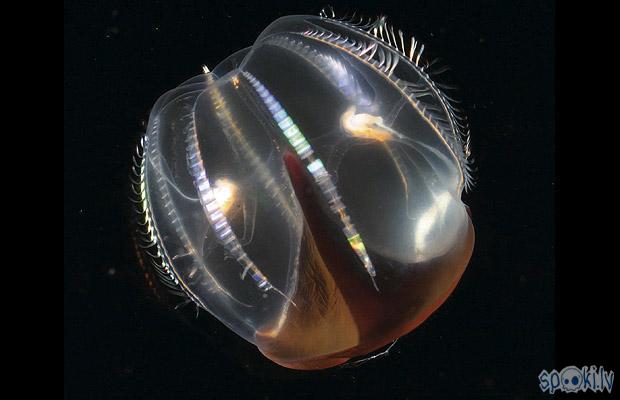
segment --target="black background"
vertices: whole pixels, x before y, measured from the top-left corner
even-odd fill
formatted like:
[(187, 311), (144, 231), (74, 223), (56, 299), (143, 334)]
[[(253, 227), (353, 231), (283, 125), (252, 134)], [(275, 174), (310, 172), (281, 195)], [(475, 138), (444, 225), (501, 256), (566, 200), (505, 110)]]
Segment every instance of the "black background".
[[(130, 236), (129, 172), (131, 153), (145, 127), (150, 107), (161, 94), (200, 72), (202, 63), (212, 67), (232, 52), (249, 45), (268, 24), (280, 16), (292, 14), (317, 14), (324, 3), (208, 1), (194, 2), (86, 2), (65, 2), (65, 395), (68, 399), (132, 398), (165, 399), (254, 398), (507, 398), (524, 399), (541, 396), (537, 376), (542, 369), (562, 368), (555, 353), (554, 272), (554, 8), (550, 2), (422, 1), (393, 3), (357, 2), (354, 8), (368, 16), (384, 13), (395, 26), (414, 35), (427, 45), (429, 58), (439, 57), (452, 68), (445, 78), (456, 85), (471, 124), (477, 184), (463, 199), (472, 209), (477, 243), (469, 266), (454, 294), (423, 325), (399, 341), (388, 356), (355, 368), (337, 368), (316, 372), (292, 371), (273, 365), (254, 348), (205, 314), (194, 322), (191, 309), (175, 314), (153, 301), (140, 278)], [(579, 354), (579, 359), (558, 358), (567, 364), (598, 363), (602, 359)], [(355, 9), (332, 1), (337, 13)]]

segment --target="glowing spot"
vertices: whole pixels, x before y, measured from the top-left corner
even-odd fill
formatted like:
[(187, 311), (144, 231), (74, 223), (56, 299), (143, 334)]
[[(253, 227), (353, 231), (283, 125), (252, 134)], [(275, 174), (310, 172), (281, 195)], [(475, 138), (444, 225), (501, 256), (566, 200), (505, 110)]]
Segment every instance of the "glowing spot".
[(234, 203), (237, 191), (237, 187), (231, 182), (225, 179), (219, 178), (215, 183), (213, 188), (213, 192), (218, 205), (221, 211), (225, 213), (229, 210), (233, 203)]
[(233, 85), (235, 88), (236, 90), (239, 87), (239, 83), (240, 81), (238, 76), (233, 76), (231, 80)]
[(343, 127), (347, 132), (356, 137), (371, 139), (381, 141), (386, 141), (392, 138), (392, 135), (388, 128), (384, 126), (382, 117), (363, 113), (355, 114), (355, 107), (351, 107), (341, 116), (341, 123)]
[(416, 226), (415, 234), (416, 240), (416, 249), (418, 253), (424, 252), (429, 247), (430, 243), (429, 235), (435, 228), (436, 224), (444, 222), (446, 212), (452, 198), (449, 192), (445, 192), (435, 197), (434, 205), (432, 206), (422, 214)]

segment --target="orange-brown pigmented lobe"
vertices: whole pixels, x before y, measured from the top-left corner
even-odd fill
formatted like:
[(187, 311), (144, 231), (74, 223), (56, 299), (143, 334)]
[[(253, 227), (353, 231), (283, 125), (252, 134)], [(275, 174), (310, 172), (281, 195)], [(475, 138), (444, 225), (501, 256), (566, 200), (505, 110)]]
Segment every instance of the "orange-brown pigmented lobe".
[[(266, 327), (256, 333), (256, 343), (262, 353), (275, 362), (286, 367), (297, 369), (322, 369), (341, 364), (353, 357), (362, 356), (387, 344), (413, 330), (441, 305), (455, 288), (470, 258), (474, 242), (474, 230), (470, 222), (466, 240), (461, 247), (446, 255), (440, 260), (434, 260), (428, 266), (416, 265), (402, 266), (411, 270), (397, 285), (393, 285), (392, 277), (384, 275), (379, 280), (379, 293), (373, 288), (367, 275), (350, 273), (356, 269), (355, 259), (347, 248), (345, 240), (339, 243), (323, 239), (330, 237), (325, 227), (330, 223), (321, 219), (320, 210), (313, 198), (315, 194), (311, 187), (307, 174), (294, 156), (286, 155), (285, 162), (306, 219), (303, 240), (304, 245), (301, 255), (299, 289), (293, 298), (296, 306), (290, 308), (277, 328)], [(382, 271), (380, 264), (376, 267)]]

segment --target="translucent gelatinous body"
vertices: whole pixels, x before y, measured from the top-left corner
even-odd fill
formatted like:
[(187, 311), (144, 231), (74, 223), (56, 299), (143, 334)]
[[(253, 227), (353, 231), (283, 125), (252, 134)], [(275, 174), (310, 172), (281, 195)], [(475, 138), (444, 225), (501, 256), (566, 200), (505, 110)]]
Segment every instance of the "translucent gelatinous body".
[(159, 98), (151, 114), (140, 169), (140, 190), (146, 230), (167, 281), (277, 363), (302, 370), (330, 367), (383, 346), (415, 328), (447, 298), (459, 280), (473, 251), (474, 232), (466, 207), (459, 198), (469, 181), (467, 170), (468, 140), (455, 109), (430, 78), (420, 60), (423, 49), (415, 40), (408, 41), (381, 19), (363, 26), (322, 16), (287, 16), (271, 24), (251, 47), (234, 54), (212, 70), (191, 79)]

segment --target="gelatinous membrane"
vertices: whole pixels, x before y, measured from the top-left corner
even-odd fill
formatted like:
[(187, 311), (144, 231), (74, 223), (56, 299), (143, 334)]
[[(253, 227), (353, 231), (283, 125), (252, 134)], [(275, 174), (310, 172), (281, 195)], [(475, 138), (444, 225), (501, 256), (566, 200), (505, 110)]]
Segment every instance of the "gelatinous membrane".
[(330, 367), (378, 349), (415, 328), (447, 298), (462, 275), (473, 249), (474, 231), (460, 193), (471, 183), (468, 171), (469, 141), (464, 123), (450, 100), (432, 81), (421, 58), (423, 46), (397, 32), (381, 18), (373, 22), (335, 20), (325, 16), (291, 16), (278, 19), (263, 32), (252, 47), (237, 52), (214, 68), (189, 80), (159, 98), (151, 114), (139, 168), (143, 223), (155, 256), (160, 260), (163, 278), (242, 337), (256, 345), (270, 359), (289, 368), (314, 369)]

